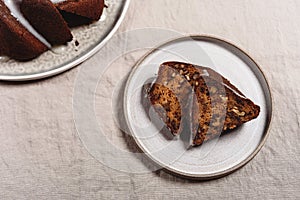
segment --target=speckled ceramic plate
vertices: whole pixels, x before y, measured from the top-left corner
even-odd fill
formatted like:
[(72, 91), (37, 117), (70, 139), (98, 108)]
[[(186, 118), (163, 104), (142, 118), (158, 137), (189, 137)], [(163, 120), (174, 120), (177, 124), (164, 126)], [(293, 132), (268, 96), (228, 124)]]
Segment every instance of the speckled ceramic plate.
[[(103, 15), (99, 21), (89, 25), (71, 29), (74, 37), (73, 41), (68, 43), (68, 45), (51, 49), (43, 54), (38, 58), (28, 62), (18, 62), (14, 60), (3, 57), (0, 58), (0, 80), (22, 81), (29, 80), (40, 79), (58, 74), (76, 66), (96, 53), (110, 38), (116, 31), (124, 17), (129, 5), (129, 0), (121, 0), (117, 1), (113, 0), (105, 0), (105, 4), (109, 7), (104, 9)], [(75, 45), (75, 41), (79, 41), (79, 45)]]
[[(268, 134), (268, 128), (270, 123), (272, 112), (272, 104), (270, 90), (264, 75), (255, 61), (246, 53), (236, 46), (221, 39), (207, 36), (192, 36), (190, 37), (185, 37), (168, 42), (155, 49), (142, 58), (131, 72), (126, 86), (124, 100), (124, 111), (127, 124), (130, 131), (137, 144), (144, 153), (156, 163), (168, 171), (184, 177), (199, 179), (208, 179), (220, 177), (230, 173), (244, 165), (254, 157), (264, 144)], [(166, 61), (180, 61), (209, 67), (220, 73), (229, 80), (249, 98), (261, 107), (261, 112), (257, 118), (247, 123), (225, 135), (205, 143), (198, 147), (187, 149), (182, 140), (165, 135), (161, 132), (163, 125), (156, 121), (154, 112), (144, 108), (142, 88), (145, 83), (157, 76), (159, 65)]]

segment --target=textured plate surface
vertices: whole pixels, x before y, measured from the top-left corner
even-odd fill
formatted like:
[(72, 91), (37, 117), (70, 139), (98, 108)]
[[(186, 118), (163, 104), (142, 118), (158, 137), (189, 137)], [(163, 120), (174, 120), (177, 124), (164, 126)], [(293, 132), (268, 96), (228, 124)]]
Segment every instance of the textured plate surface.
[[(130, 131), (139, 147), (155, 162), (169, 171), (188, 178), (207, 179), (219, 177), (227, 174), (241, 167), (253, 158), (263, 145), (267, 137), (267, 131), (270, 123), (272, 112), (272, 104), (270, 90), (263, 74), (257, 64), (243, 51), (237, 47), (223, 40), (212, 37), (204, 36), (192, 36), (174, 40), (163, 45), (147, 54), (135, 67), (130, 75), (126, 86), (124, 102), (124, 110), (127, 123)], [(148, 116), (148, 112), (143, 105), (141, 99), (143, 99), (142, 86), (150, 79), (156, 76), (160, 64), (166, 61), (181, 61), (209, 67), (220, 73), (229, 80), (249, 98), (261, 107), (261, 111), (258, 118), (247, 123), (232, 132), (212, 141), (205, 143), (201, 146), (187, 150), (180, 139), (173, 138), (169, 138), (160, 133), (161, 126), (155, 125)]]
[[(119, 26), (127, 10), (129, 4), (129, 0), (116, 1), (114, 0), (105, 0), (105, 4), (109, 7), (104, 9), (103, 15), (99, 21), (86, 26), (82, 26), (72, 29), (72, 33), (74, 37), (73, 41), (68, 43), (68, 45), (54, 48), (46, 52), (36, 59), (28, 62), (18, 62), (14, 60), (3, 57), (0, 57), (0, 80), (11, 80), (16, 81), (31, 80), (43, 78), (57, 74), (76, 66), (91, 56), (104, 45), (106, 41), (110, 39), (110, 38)], [(75, 45), (77, 40), (80, 45)]]

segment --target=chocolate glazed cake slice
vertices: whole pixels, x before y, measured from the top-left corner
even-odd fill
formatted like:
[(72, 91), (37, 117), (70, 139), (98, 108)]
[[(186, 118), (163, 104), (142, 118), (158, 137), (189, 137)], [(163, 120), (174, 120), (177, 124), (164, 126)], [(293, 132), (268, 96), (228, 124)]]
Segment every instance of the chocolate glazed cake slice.
[[(247, 98), (234, 86), (226, 79), (216, 72), (208, 68), (185, 63), (175, 62), (166, 62), (161, 65), (160, 68), (157, 79), (165, 79), (165, 76), (171, 73), (179, 86), (173, 89), (177, 95), (178, 94), (181, 99), (180, 103), (182, 110), (180, 118), (186, 119), (186, 123), (182, 124), (183, 128), (176, 134), (181, 134), (183, 129), (188, 130), (191, 138), (191, 145), (195, 146), (200, 145), (204, 142), (219, 136), (222, 132), (233, 129), (257, 117), (260, 111), (260, 108)], [(152, 87), (149, 93), (150, 101), (152, 94), (157, 93), (156, 88)], [(166, 106), (161, 101), (157, 100), (162, 107), (166, 110)], [(171, 123), (166, 123), (167, 127), (171, 126)]]
[(52, 45), (61, 45), (66, 43), (72, 40), (72, 36), (71, 32), (66, 23), (59, 12), (54, 5), (50, 0), (22, 0), (20, 7), (21, 11), (25, 17), (38, 32)]
[[(24, 20), (18, 20), (11, 14), (11, 10), (8, 8), (3, 0), (0, 0), (0, 54), (5, 55), (17, 60), (29, 60), (34, 58), (38, 56), (44, 52), (48, 50), (49, 47), (46, 42), (43, 42), (37, 37), (38, 33), (34, 34), (26, 28), (25, 29), (24, 25), (19, 22)], [(9, 2), (12, 9), (15, 2)]]
[(72, 27), (91, 23), (91, 22), (99, 20), (102, 14), (105, 4), (104, 5), (104, 0), (52, 0), (55, 5), (59, 11), (60, 11), (64, 18), (67, 22), (70, 27)]
[(1, 41), (0, 53), (17, 60), (26, 61), (37, 57), (47, 50), (51, 48), (51, 45), (61, 45), (73, 39), (71, 33), (66, 23), (54, 5), (50, 0), (17, 0), (13, 1), (9, 0), (0, 0), (1, 11), (0, 14), (0, 43)]

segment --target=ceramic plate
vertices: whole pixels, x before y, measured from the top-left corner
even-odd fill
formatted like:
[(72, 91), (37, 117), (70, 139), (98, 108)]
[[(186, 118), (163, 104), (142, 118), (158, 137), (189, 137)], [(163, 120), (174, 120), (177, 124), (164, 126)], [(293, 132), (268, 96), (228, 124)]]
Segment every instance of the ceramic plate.
[[(0, 58), (0, 80), (6, 80), (19, 81), (39, 79), (51, 76), (65, 71), (79, 64), (91, 56), (106, 43), (118, 28), (127, 10), (129, 4), (129, 0), (116, 1), (114, 0), (106, 0), (105, 4), (109, 7), (104, 9), (103, 15), (99, 21), (86, 26), (82, 26), (72, 29), (72, 33), (74, 37), (73, 41), (69, 42), (67, 46), (63, 46), (51, 49), (36, 59), (28, 62), (18, 62), (12, 59), (8, 60), (5, 56)], [(74, 41), (78, 41), (79, 45), (78, 44)]]
[[(156, 163), (168, 171), (184, 177), (199, 179), (208, 179), (220, 177), (232, 172), (245, 164), (255, 156), (264, 144), (267, 137), (267, 131), (270, 123), (272, 112), (272, 104), (270, 90), (264, 75), (255, 61), (246, 53), (236, 46), (221, 39), (207, 36), (193, 36), (181, 38), (168, 42), (153, 50), (140, 60), (131, 73), (127, 82), (124, 100), (124, 111), (127, 124), (130, 131), (137, 144), (144, 153)], [(146, 110), (144, 105), (142, 87), (150, 80), (157, 76), (159, 65), (166, 61), (180, 61), (209, 67), (218, 72), (229, 80), (249, 98), (261, 108), (261, 112), (257, 118), (247, 123), (225, 135), (205, 143), (198, 147), (192, 148), (188, 150), (180, 139), (167, 136), (161, 132), (163, 125), (158, 122), (154, 123), (155, 119), (153, 112)]]

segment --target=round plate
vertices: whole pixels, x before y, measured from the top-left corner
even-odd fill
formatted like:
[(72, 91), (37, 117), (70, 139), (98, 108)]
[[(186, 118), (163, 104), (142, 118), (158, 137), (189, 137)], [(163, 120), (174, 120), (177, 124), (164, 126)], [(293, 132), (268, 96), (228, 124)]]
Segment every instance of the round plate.
[(105, 4), (109, 7), (104, 9), (101, 19), (97, 22), (76, 28), (71, 29), (74, 38), (72, 42), (69, 42), (67, 46), (64, 46), (53, 48), (32, 61), (26, 62), (18, 62), (14, 60), (1, 57), (0, 62), (0, 80), (4, 80), (19, 81), (39, 79), (55, 75), (63, 72), (81, 63), (96, 53), (111, 37), (116, 31), (124, 17), (130, 2), (129, 0), (116, 1), (112, 0), (105, 0)]
[[(271, 120), (272, 112), (272, 103), (270, 91), (268, 84), (262, 72), (256, 62), (246, 53), (236, 46), (221, 39), (207, 36), (192, 36), (181, 38), (168, 42), (153, 50), (140, 60), (132, 71), (126, 85), (124, 101), (124, 111), (127, 124), (130, 131), (136, 142), (143, 152), (155, 162), (170, 172), (189, 178), (202, 179), (208, 179), (220, 177), (232, 172), (241, 167), (253, 158), (261, 148), (267, 137), (267, 131)], [(153, 110), (149, 112), (145, 107), (143, 101), (143, 86), (152, 79), (157, 76), (159, 65), (166, 61), (181, 61), (211, 68), (218, 72), (234, 84), (238, 88), (250, 99), (262, 109), (258, 118), (246, 123), (240, 127), (223, 136), (205, 143), (198, 147), (187, 149), (181, 140), (161, 134), (162, 124), (156, 123), (152, 123), (155, 119)]]

